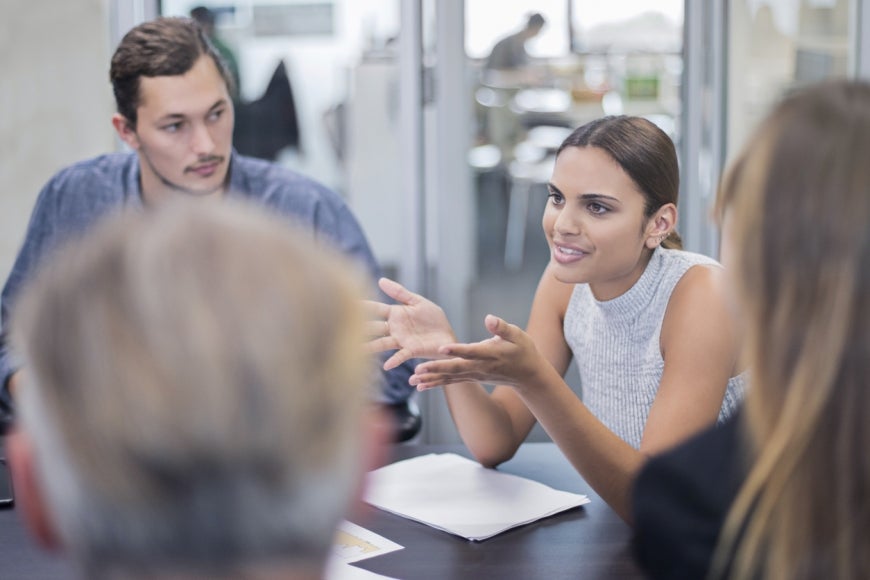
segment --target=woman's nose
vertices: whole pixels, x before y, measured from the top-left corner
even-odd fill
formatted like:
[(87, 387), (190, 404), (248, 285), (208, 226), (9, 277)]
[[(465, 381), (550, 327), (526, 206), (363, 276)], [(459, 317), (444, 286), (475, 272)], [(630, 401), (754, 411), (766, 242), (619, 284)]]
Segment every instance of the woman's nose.
[(578, 235), (582, 229), (582, 224), (574, 212), (569, 212), (564, 209), (559, 212), (553, 225), (554, 231), (562, 235)]

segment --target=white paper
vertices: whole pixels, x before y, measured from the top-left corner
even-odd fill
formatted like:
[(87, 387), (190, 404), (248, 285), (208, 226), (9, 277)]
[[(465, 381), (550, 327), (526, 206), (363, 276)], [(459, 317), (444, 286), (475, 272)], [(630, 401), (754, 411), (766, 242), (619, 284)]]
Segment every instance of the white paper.
[(324, 576), (326, 580), (395, 580), (391, 577), (385, 576), (338, 561), (330, 561), (326, 568)]
[(327, 564), (325, 575), (326, 580), (365, 580), (386, 579), (390, 578), (348, 564), (403, 549), (403, 546), (348, 521), (343, 521), (339, 526), (333, 546), (332, 553)]
[(381, 509), (475, 541), (484, 540), (509, 529), (588, 503), (587, 496), (556, 490), (538, 482), (483, 467), (476, 462), (452, 453), (426, 455), (394, 463), (369, 473), (366, 501)]
[(402, 549), (402, 546), (369, 530), (347, 521), (343, 521), (339, 526), (333, 546), (331, 559), (348, 563), (355, 562)]

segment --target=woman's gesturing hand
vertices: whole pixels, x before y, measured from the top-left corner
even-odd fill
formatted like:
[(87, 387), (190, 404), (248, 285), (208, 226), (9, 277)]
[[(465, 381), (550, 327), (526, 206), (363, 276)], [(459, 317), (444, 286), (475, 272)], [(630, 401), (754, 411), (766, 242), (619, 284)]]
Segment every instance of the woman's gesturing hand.
[(430, 361), (419, 364), (409, 382), (420, 390), (467, 381), (502, 384), (518, 387), (534, 384), (541, 369), (541, 365), (549, 364), (539, 353), (531, 337), (518, 327), (492, 315), (488, 315), (485, 320), (486, 328), (493, 334), (492, 338), (477, 343), (465, 344), (450, 344), (441, 347), (439, 351), (442, 357), (451, 357), (444, 360)]
[(399, 303), (393, 305), (372, 301), (366, 301), (366, 306), (372, 319), (368, 323), (370, 340), (366, 346), (373, 352), (397, 350), (384, 364), (384, 369), (389, 370), (412, 358), (442, 358), (438, 348), (456, 342), (455, 334), (442, 309), (436, 304), (417, 294), (411, 292), (396, 282), (382, 277), (378, 283), (383, 292)]

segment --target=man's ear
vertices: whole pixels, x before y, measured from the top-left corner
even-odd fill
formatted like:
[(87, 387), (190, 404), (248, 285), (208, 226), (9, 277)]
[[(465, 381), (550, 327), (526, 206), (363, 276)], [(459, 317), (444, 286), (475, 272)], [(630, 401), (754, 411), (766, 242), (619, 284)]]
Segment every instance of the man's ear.
[(47, 504), (44, 497), (36, 469), (32, 442), (27, 434), (19, 429), (14, 429), (6, 438), (5, 446), (8, 465), (11, 473), (13, 492), (15, 497), (16, 507), (32, 535), (43, 548), (52, 551), (59, 551), (61, 546), (58, 536), (52, 523)]
[(675, 229), (677, 220), (677, 209), (674, 203), (667, 203), (658, 209), (648, 221), (645, 231), (645, 245), (650, 249), (655, 249)]
[(366, 488), (366, 475), (369, 471), (383, 466), (387, 462), (395, 427), (391, 417), (379, 405), (371, 404), (366, 409), (361, 420), (361, 470), (350, 506), (350, 517), (359, 516), (366, 517), (366, 505), (363, 500)]
[(140, 146), (138, 136), (132, 123), (125, 117), (119, 113), (115, 113), (112, 117), (112, 124), (118, 135), (121, 140), (134, 150), (138, 150)]

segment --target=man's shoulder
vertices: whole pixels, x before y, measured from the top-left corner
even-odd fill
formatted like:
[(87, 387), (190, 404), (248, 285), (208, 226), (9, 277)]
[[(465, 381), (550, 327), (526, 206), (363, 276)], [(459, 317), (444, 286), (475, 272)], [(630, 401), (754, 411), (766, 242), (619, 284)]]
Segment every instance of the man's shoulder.
[(72, 164), (58, 171), (50, 180), (47, 188), (64, 195), (86, 195), (90, 198), (108, 196), (113, 197), (122, 195), (124, 183), (138, 162), (135, 153), (111, 153), (83, 160)]
[(344, 207), (345, 203), (339, 195), (331, 189), (318, 181), (277, 163), (236, 154), (232, 170), (239, 173), (231, 177), (231, 187), (246, 196), (260, 200), (270, 205), (326, 204), (336, 208)]
[(103, 155), (77, 162), (58, 171), (43, 188), (38, 197), (31, 219), (31, 230), (55, 237), (83, 230), (103, 215), (125, 204), (128, 197), (138, 193), (138, 159), (135, 153), (115, 153)]
[(129, 170), (138, 162), (135, 152), (119, 152), (103, 154), (76, 162), (58, 171), (56, 176), (65, 176), (79, 178), (83, 178), (94, 175), (117, 175)]

